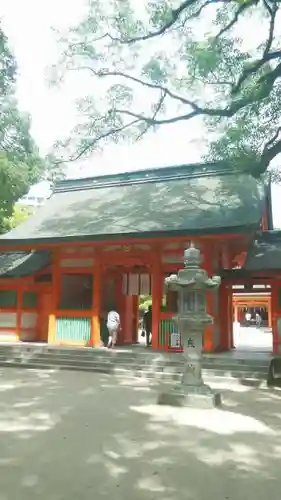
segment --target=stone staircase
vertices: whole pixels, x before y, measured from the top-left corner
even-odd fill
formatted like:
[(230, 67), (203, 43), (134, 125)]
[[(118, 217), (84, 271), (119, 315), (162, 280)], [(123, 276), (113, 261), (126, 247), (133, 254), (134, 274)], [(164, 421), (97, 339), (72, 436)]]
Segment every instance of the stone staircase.
[[(114, 377), (129, 379), (139, 378), (154, 383), (170, 384), (180, 379), (183, 363), (182, 355), (178, 353), (169, 353), (157, 352), (138, 346), (127, 348), (118, 348), (114, 350), (101, 349), (61, 347), (35, 344), (1, 344), (0, 349), (0, 367), (19, 367), (32, 369), (59, 370), (75, 370), (108, 374)], [(259, 358), (249, 357), (228, 356), (221, 354), (204, 354), (203, 359), (203, 377), (208, 384), (221, 382), (237, 382), (249, 385), (259, 385), (267, 381), (270, 357), (263, 357)]]

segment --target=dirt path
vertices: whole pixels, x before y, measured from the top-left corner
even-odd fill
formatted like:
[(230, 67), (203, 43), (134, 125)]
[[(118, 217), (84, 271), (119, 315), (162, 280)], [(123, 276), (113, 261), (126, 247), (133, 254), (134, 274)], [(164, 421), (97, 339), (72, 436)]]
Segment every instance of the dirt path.
[(127, 386), (108, 377), (84, 373), (64, 372), (45, 373), (37, 371), (7, 369), (0, 372), (0, 500), (80, 500), (96, 500), (110, 498), (114, 500), (259, 500), (280, 498), (281, 484), (281, 392), (255, 389), (238, 386), (224, 393), (224, 405), (222, 410), (171, 409), (155, 405), (155, 393), (147, 388)]

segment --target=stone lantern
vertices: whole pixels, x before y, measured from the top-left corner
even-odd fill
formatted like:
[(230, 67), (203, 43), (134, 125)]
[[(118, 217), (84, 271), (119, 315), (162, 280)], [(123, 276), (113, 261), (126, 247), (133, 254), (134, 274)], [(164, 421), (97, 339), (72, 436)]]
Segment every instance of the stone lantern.
[(165, 286), (169, 289), (178, 292), (178, 314), (172, 318), (178, 326), (178, 331), (181, 337), (183, 349), (184, 368), (181, 381), (170, 392), (160, 394), (158, 404), (168, 404), (176, 406), (189, 406), (210, 407), (219, 405), (221, 401), (220, 394), (213, 392), (210, 387), (205, 384), (202, 379), (202, 353), (203, 337), (205, 328), (208, 324), (213, 322), (213, 318), (206, 313), (206, 297), (207, 291), (214, 291), (218, 289), (221, 281), (220, 277), (216, 276), (209, 278), (206, 271), (200, 268), (201, 260), (200, 251), (191, 244), (190, 248), (184, 251), (184, 268), (179, 271), (177, 275), (172, 275), (165, 279)]

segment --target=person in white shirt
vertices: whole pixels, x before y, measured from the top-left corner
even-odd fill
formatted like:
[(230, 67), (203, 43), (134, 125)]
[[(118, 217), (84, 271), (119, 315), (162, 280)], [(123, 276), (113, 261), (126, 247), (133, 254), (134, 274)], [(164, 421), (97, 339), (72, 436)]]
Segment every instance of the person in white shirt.
[(259, 327), (261, 326), (262, 319), (260, 314), (258, 313), (256, 313), (256, 317), (255, 318), (256, 322), (256, 326)]
[(121, 329), (120, 318), (119, 314), (115, 311), (113, 310), (108, 313), (107, 320), (107, 327), (109, 334), (108, 342), (107, 346), (108, 348), (112, 347), (112, 348), (116, 345), (118, 334), (118, 333)]
[(246, 326), (250, 326), (251, 319), (251, 315), (248, 311), (245, 315), (246, 322)]

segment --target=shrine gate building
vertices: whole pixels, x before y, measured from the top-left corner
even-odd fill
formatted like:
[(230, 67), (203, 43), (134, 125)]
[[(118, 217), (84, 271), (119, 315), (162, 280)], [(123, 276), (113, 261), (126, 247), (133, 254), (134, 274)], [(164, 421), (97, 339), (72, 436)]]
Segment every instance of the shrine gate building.
[(207, 310), (214, 318), (214, 323), (205, 329), (204, 350), (210, 352), (228, 350), (233, 347), (232, 334), (233, 313), (232, 288), (235, 283), (271, 283), (274, 349), (278, 353), (281, 309), (276, 271), (268, 270), (258, 263), (257, 239), (263, 240), (272, 228), (270, 186), (248, 174), (234, 172), (232, 167), (222, 164), (195, 164), (144, 170), (120, 174), (61, 181), (55, 185), (52, 196), (30, 219), (0, 238), (0, 341), (37, 341), (63, 345), (99, 346), (105, 332), (105, 320), (108, 310), (115, 309), (120, 313), (122, 328), (118, 343), (127, 344), (136, 343), (138, 326), (138, 295), (151, 295), (153, 312), (152, 345), (154, 349), (169, 349), (170, 334), (175, 327), (171, 319), (177, 308), (175, 297), (171, 294), (164, 296), (164, 278), (182, 268), (184, 250), (192, 240), (201, 251), (204, 267), (210, 275), (215, 274), (222, 276), (222, 283), (217, 293), (208, 295)]

